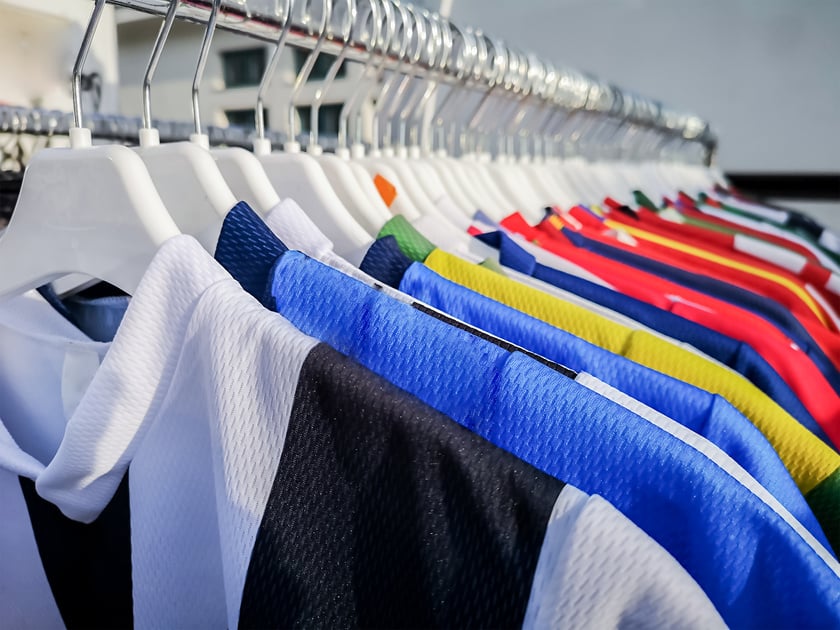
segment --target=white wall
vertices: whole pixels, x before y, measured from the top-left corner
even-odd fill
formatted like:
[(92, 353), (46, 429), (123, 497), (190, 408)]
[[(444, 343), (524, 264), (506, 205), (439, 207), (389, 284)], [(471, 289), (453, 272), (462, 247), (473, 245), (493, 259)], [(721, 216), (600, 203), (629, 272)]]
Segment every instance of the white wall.
[(697, 113), (711, 121), (721, 138), (719, 162), (727, 170), (840, 171), (840, 0), (519, 0), (515, 2), (489, 2), (485, 0), (455, 0), (452, 18), (457, 23), (478, 26), (512, 44), (562, 64), (586, 70), (641, 93)]
[[(89, 0), (0, 0), (0, 77), (0, 102), (17, 106), (40, 107), (70, 111), (72, 107), (71, 86), (71, 71), (94, 3)], [(113, 7), (106, 7), (85, 68), (85, 73), (98, 72), (103, 80), (101, 111), (117, 111), (118, 67)]]

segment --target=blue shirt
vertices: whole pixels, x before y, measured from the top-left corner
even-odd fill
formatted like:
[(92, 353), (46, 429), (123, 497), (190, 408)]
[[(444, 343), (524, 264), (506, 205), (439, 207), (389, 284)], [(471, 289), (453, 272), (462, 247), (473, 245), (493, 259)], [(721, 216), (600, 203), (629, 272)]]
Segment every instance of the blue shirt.
[(830, 444), (824, 432), (792, 390), (777, 372), (749, 345), (662, 309), (608, 288), (539, 263), (534, 257), (507, 235), (500, 231), (477, 236), (479, 240), (499, 250), (500, 263), (504, 266), (580, 296), (631, 318), (674, 339), (688, 343), (713, 358), (741, 373), (798, 420), (804, 426)]
[(585, 371), (703, 436), (729, 455), (769, 491), (821, 541), (825, 539), (820, 526), (775, 450), (760, 431), (725, 399), (601, 348), (565, 331), (447, 280), (421, 264), (408, 260), (392, 237), (384, 237), (371, 247), (362, 265), (366, 272), (383, 273), (392, 280), (398, 269), (402, 274), (398, 289), (460, 320), (536, 354), (577, 371)]
[[(607, 499), (669, 551), (696, 579), (729, 625), (782, 626), (839, 625), (840, 613), (836, 605), (837, 579), (832, 571), (776, 513), (706, 457), (672, 435), (544, 365), (520, 353), (510, 353), (489, 342), (433, 318), (296, 252), (286, 252), (258, 217), (239, 205), (226, 220), (215, 256), (236, 278), (241, 273), (243, 286), (255, 288), (256, 273), (250, 269), (248, 257), (262, 265), (261, 256), (250, 256), (249, 248), (266, 253), (274, 240), (277, 258), (258, 295), (301, 330), (325, 342), (500, 447), (549, 474)], [(229, 238), (239, 245), (226, 247)]]

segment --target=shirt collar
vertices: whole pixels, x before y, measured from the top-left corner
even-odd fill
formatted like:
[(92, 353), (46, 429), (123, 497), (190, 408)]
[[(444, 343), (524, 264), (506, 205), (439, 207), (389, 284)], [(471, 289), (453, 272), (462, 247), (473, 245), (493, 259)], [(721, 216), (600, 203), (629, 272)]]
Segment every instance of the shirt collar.
[(267, 287), (271, 272), (275, 263), (288, 249), (259, 216), (245, 202), (240, 202), (229, 212), (224, 221), (215, 254), (216, 259), (242, 286), (246, 291), (257, 299), (265, 306), (271, 308), (272, 302)]

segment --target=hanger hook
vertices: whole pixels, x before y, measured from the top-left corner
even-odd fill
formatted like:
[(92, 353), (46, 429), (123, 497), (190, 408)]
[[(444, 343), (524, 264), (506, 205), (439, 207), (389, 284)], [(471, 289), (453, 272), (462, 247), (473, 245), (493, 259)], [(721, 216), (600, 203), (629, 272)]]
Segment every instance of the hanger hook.
[[(378, 151), (380, 146), (380, 122), (387, 96), (401, 75), (401, 68), (405, 62), (409, 47), (414, 37), (414, 29), (415, 23), (413, 19), (414, 14), (409, 12), (408, 8), (392, 0), (387, 1), (392, 2), (400, 16), (400, 25), (397, 27), (391, 42), (391, 51), (396, 53), (398, 62), (391, 75), (383, 85), (377, 97), (374, 107), (372, 121), (372, 134), (371, 147), (373, 151)], [(399, 42), (398, 49), (394, 52), (395, 42)]]
[(151, 103), (151, 84), (165, 45), (175, 20), (176, 14), (180, 4), (180, 0), (171, 0), (167, 13), (156, 38), (154, 45), (144, 76), (142, 88), (142, 125), (144, 129), (152, 129)]
[[(455, 81), (444, 98), (437, 106), (433, 116), (433, 124), (438, 133), (438, 145), (442, 151), (446, 150), (447, 143), (446, 122), (444, 112), (456, 105), (455, 111), (459, 111), (458, 100), (469, 93), (468, 86), (479, 58), (479, 49), (476, 36), (472, 31), (462, 29), (456, 25), (450, 23), (453, 43), (451, 59), (447, 61), (447, 65), (454, 73)], [(454, 144), (454, 136), (456, 125), (454, 116), (450, 116), (453, 121), (450, 126), (453, 136), (452, 141)], [(455, 44), (460, 42), (460, 46)]]
[(194, 123), (194, 132), (197, 137), (202, 137), (199, 97), (200, 83), (203, 76), (210, 50), (219, 12), (222, 4), (222, 0), (212, 0), (212, 9), (206, 27), (203, 39), (192, 85), (192, 111)]
[(255, 113), (256, 138), (254, 142), (255, 152), (262, 154), (270, 152), (270, 145), (266, 147), (265, 136), (265, 99), (272, 79), (276, 71), (277, 66), (283, 52), (291, 25), (292, 0), (279, 0), (275, 6), (279, 6), (282, 1), (283, 5), (283, 24), (270, 59), (265, 69), (259, 85)]
[[(365, 63), (362, 75), (363, 79), (367, 77), (370, 70), (374, 69), (373, 82), (354, 92), (343, 106), (339, 120), (339, 138), (338, 147), (347, 148), (348, 123), (350, 116), (357, 109), (357, 105), (370, 95), (385, 66), (392, 42), (396, 34), (397, 29), (394, 5), (388, 0), (370, 0), (372, 7), (379, 7), (382, 11), (381, 19), (374, 32), (374, 36), (368, 49), (368, 58)], [(357, 144), (361, 144), (361, 125), (357, 115), (355, 135)]]
[[(345, 21), (341, 24), (338, 30), (339, 35), (343, 42), (341, 50), (331, 65), (321, 85), (316, 91), (311, 108), (310, 133), (310, 147), (318, 147), (319, 135), (319, 112), (328, 91), (335, 79), (339, 70), (344, 62), (351, 45), (351, 39), (357, 16), (357, 6), (355, 0), (346, 0), (347, 14)], [(369, 14), (372, 20), (374, 14), (373, 3)]]
[[(293, 85), (290, 97), (288, 112), (289, 134), (289, 143), (293, 146), (295, 141), (296, 117), (295, 103), (301, 91), (312, 71), (326, 39), (332, 14), (332, 0), (323, 0), (323, 11), (320, 29), (310, 30), (311, 34), (318, 33), (318, 39), (298, 74)], [(301, 21), (307, 28), (313, 20), (310, 10), (313, 0), (304, 0), (304, 12)]]
[(477, 32), (476, 37), (478, 55), (473, 71), (473, 78), (487, 85), (480, 99), (467, 123), (461, 141), (466, 140), (468, 134), (474, 134), (493, 94), (499, 87), (503, 87), (511, 65), (515, 60), (513, 55), (503, 44)]
[[(453, 45), (452, 33), (449, 23), (437, 14), (431, 14), (427, 16), (430, 21), (432, 35), (430, 49), (429, 69), (426, 80), (426, 89), (422, 92), (422, 96), (404, 116), (410, 126), (409, 137), (410, 146), (419, 146), (420, 132), (423, 125), (424, 112), (428, 110), (427, 106), (439, 87), (439, 75), (445, 73)], [(424, 136), (429, 135), (426, 129)]]
[(106, 0), (97, 0), (83, 38), (73, 69), (72, 76), (72, 86), (74, 125), (77, 128), (83, 128), (81, 94), (81, 81), (82, 73), (94, 36), (96, 32), (104, 9), (107, 2)]
[[(426, 17), (413, 6), (408, 4), (407, 9), (413, 21), (414, 27), (414, 35), (412, 39), (413, 47), (407, 58), (398, 66), (396, 73), (401, 76), (393, 95), (389, 95), (391, 103), (386, 115), (386, 130), (385, 139), (388, 147), (393, 139), (392, 135), (394, 119), (403, 102), (403, 98), (412, 80), (427, 44), (429, 40)], [(400, 116), (399, 138), (403, 139), (405, 129), (404, 118)]]

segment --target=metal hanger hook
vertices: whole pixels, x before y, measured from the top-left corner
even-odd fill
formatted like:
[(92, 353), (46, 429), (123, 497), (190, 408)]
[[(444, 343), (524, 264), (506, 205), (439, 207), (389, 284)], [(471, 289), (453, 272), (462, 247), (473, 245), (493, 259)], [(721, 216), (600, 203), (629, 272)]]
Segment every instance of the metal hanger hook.
[[(373, 6), (378, 6), (381, 10), (380, 20), (375, 31), (375, 39), (368, 48), (368, 58), (364, 66), (363, 75), (363, 87), (355, 91), (344, 105), (339, 120), (339, 138), (338, 147), (347, 148), (348, 127), (350, 116), (354, 113), (356, 120), (355, 137), (356, 143), (361, 144), (362, 130), (360, 114), (356, 111), (361, 103), (368, 98), (376, 86), (376, 82), (381, 76), (391, 50), (392, 43), (397, 33), (397, 28), (395, 7), (390, 0), (371, 0)], [(372, 78), (368, 79), (370, 70), (374, 70)]]
[[(343, 64), (352, 43), (352, 35), (357, 17), (357, 8), (355, 0), (346, 0), (347, 16), (340, 26), (338, 35), (343, 41), (341, 52), (332, 63), (322, 84), (316, 92), (311, 108), (310, 133), (310, 147), (318, 147), (319, 135), (319, 112), (328, 91), (335, 79), (339, 70)], [(368, 16), (375, 26), (375, 5), (371, 2)], [(375, 35), (371, 33), (371, 40)]]
[(168, 11), (157, 35), (151, 55), (145, 71), (142, 87), (142, 125), (144, 129), (152, 129), (151, 102), (151, 84), (163, 51), (165, 45), (170, 33), (180, 4), (180, 0), (171, 0)]
[(265, 136), (265, 99), (272, 79), (276, 71), (277, 66), (282, 55), (291, 25), (292, 0), (278, 0), (275, 6), (279, 7), (282, 2), (283, 10), (283, 25), (270, 59), (261, 78), (255, 111), (255, 121), (257, 144), (264, 144)]
[[(323, 11), (320, 29), (314, 31), (310, 29), (311, 34), (318, 33), (318, 39), (299, 72), (294, 82), (290, 96), (288, 110), (289, 136), (289, 142), (295, 143), (296, 115), (295, 103), (302, 89), (309, 77), (313, 69), (327, 37), (331, 18), (333, 5), (331, 0), (323, 0)], [(304, 16), (303, 20), (307, 25), (313, 21), (310, 10), (314, 0), (304, 0)]]
[(202, 135), (199, 98), (200, 83), (203, 76), (210, 50), (217, 22), (219, 12), (222, 4), (222, 0), (213, 0), (211, 13), (208, 20), (203, 39), (197, 64), (192, 86), (192, 109), (195, 134), (199, 136)]
[(98, 28), (103, 11), (107, 2), (106, 0), (97, 0), (95, 5), (82, 40), (72, 73), (72, 92), (73, 102), (74, 124), (76, 128), (83, 128), (81, 97), (82, 89), (82, 74), (87, 57), (95, 34)]

